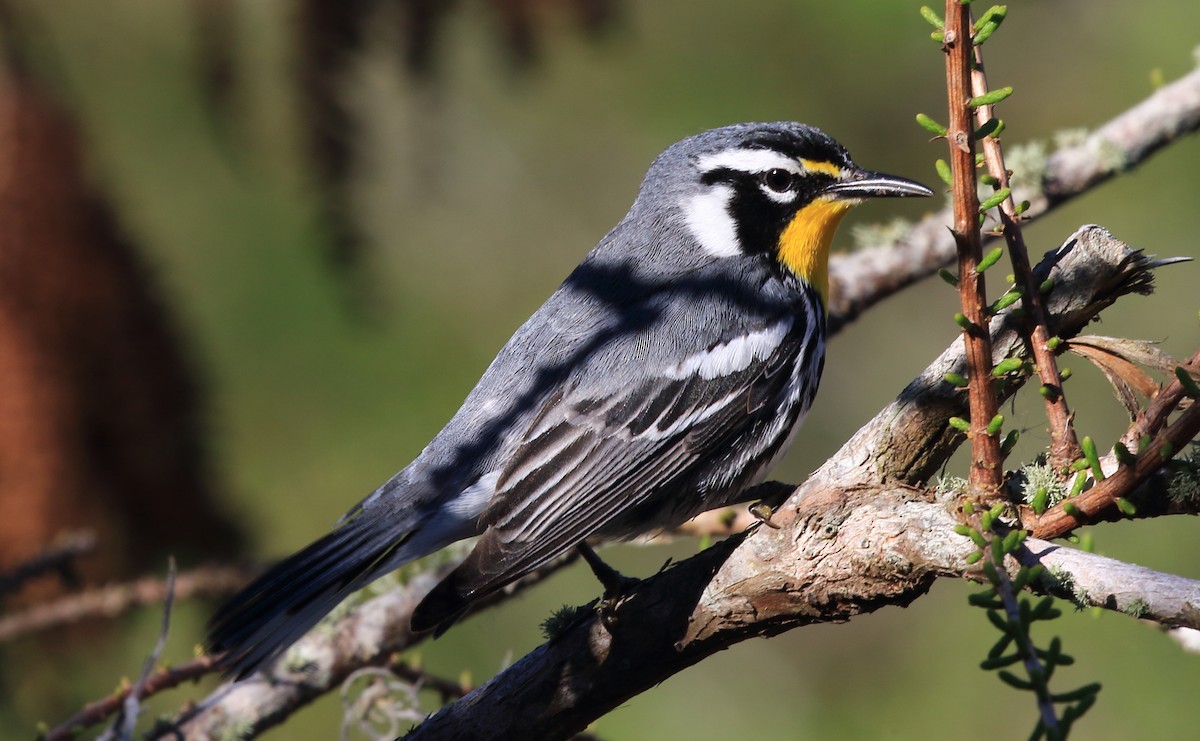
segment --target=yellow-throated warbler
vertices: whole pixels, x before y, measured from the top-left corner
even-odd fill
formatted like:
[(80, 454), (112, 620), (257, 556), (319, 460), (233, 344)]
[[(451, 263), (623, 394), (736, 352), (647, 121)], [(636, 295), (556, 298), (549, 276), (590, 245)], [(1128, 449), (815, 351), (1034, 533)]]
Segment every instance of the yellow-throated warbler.
[(833, 233), (847, 211), (866, 197), (931, 196), (931, 190), (911, 180), (865, 171), (827, 134), (801, 123), (743, 123), (694, 135), (669, 147), (654, 161), (629, 212), (504, 346), (453, 418), (413, 462), (349, 512), (335, 530), (273, 568), (225, 605), (211, 622), (209, 647), (226, 653), (224, 666), (244, 676), (274, 658), (352, 592), (393, 569), (463, 538), (481, 536), (467, 558), (424, 599), (411, 618), (414, 631), (443, 628), (478, 600), (595, 535), (617, 539), (675, 525), (703, 511), (738, 501), (744, 489), (759, 482), (787, 448), (813, 400), (824, 363), (828, 252)]

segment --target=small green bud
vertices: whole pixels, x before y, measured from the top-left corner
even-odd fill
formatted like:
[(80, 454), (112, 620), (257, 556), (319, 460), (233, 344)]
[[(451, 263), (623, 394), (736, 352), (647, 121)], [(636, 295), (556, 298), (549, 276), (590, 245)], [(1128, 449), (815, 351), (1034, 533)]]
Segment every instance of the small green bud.
[(1015, 205), (1014, 211), (1016, 215), (1020, 215), (1026, 212), (1030, 207), (1030, 201), (1026, 200), (1022, 200), (1022, 201)]
[(1049, 293), (1052, 289), (1054, 285), (1054, 280), (1048, 278), (1040, 284), (1039, 288), (1039, 292), (1043, 295)]
[(996, 377), (1002, 377), (1016, 371), (1020, 370), (1024, 364), (1022, 359), (1017, 357), (1008, 357), (1000, 362), (993, 368), (992, 375)]
[(1200, 399), (1200, 387), (1183, 366), (1177, 366), (1175, 369), (1175, 374), (1185, 393), (1188, 397), (1195, 399)]
[(1069, 494), (1069, 496), (1075, 496), (1082, 492), (1087, 480), (1087, 475), (1086, 471), (1079, 471), (1073, 481)]
[(1061, 381), (1066, 381), (1071, 377), (1072, 373), (1071, 368), (1061, 368), (1059, 373), (1059, 377)]
[(1101, 467), (1097, 449), (1094, 440), (1089, 436), (1084, 436), (1081, 442), (1081, 447), (1085, 457), (1087, 460), (1093, 476), (1097, 482), (1103, 481), (1105, 477)]
[(1002, 101), (1008, 97), (1013, 93), (1013, 88), (1009, 86), (990, 91), (980, 96), (974, 97), (969, 101), (969, 105), (973, 108), (978, 108), (984, 106), (993, 105)]
[(927, 6), (921, 6), (919, 10), (920, 15), (935, 28), (939, 30), (944, 30), (944, 23), (940, 16), (931, 8)]
[(944, 375), (945, 381), (956, 387), (964, 387), (968, 385), (968, 380), (964, 375), (953, 372), (949, 372)]
[(1002, 542), (1002, 549), (1005, 554), (1010, 554), (1018, 548), (1026, 536), (1026, 532), (1021, 530), (1011, 530), (1004, 538)]
[(1074, 503), (1069, 501), (1065, 501), (1062, 503), (1063, 511), (1069, 515), (1077, 519), (1082, 519), (1082, 513)]
[(1049, 497), (1049, 490), (1045, 487), (1039, 487), (1036, 491), (1031, 503), (1032, 508), (1036, 515), (1040, 515), (1044, 513), (1048, 507)]
[(1125, 515), (1131, 517), (1135, 516), (1137, 511), (1136, 506), (1129, 500), (1123, 497), (1119, 497), (1115, 500), (1119, 510)]
[(975, 325), (962, 313), (958, 311), (953, 318), (954, 322), (964, 330), (969, 332), (975, 329)]
[(1169, 459), (1173, 457), (1175, 452), (1174, 446), (1169, 442), (1164, 442), (1160, 448), (1159, 452), (1161, 457), (1164, 459)]
[(984, 670), (994, 670), (1013, 665), (1022, 659), (1020, 653), (1014, 653), (1006, 656), (1002, 656), (994, 658), (989, 658), (980, 662), (980, 668)]
[(1020, 436), (1019, 430), (1013, 429), (1006, 435), (1001, 444), (1001, 454), (1005, 456), (1009, 455), (1015, 446)]
[(939, 177), (947, 185), (952, 185), (952, 173), (950, 165), (944, 159), (937, 159), (935, 162), (935, 169)]
[(989, 581), (994, 584), (998, 583), (1000, 580), (996, 567), (991, 561), (985, 561), (982, 568)]
[(1119, 464), (1123, 466), (1132, 466), (1136, 464), (1137, 458), (1123, 443), (1118, 442), (1114, 444), (1114, 454), (1117, 459)]
[(999, 670), (998, 675), (1002, 681), (1019, 690), (1034, 690), (1035, 686), (1032, 682), (1018, 678), (1013, 674), (1004, 670)]
[(957, 287), (958, 283), (958, 278), (945, 268), (940, 268), (938, 271), (938, 275), (947, 283), (952, 286)]
[(949, 418), (948, 423), (950, 426), (964, 433), (969, 433), (970, 429), (970, 425), (968, 421), (960, 417), (955, 416)]
[(1004, 420), (1004, 416), (1001, 414), (997, 414), (992, 419), (987, 426), (986, 431), (988, 435), (994, 435), (998, 434), (1002, 427)]
[[(997, 132), (1001, 125), (1001, 121), (996, 118), (988, 118), (975, 132), (976, 139), (982, 139)], [(987, 185), (995, 185), (998, 181), (990, 175), (986, 175), (986, 181), (982, 175), (979, 179)]]
[(977, 550), (969, 554), (968, 555), (965, 560), (968, 565), (972, 565), (976, 563), (981, 559), (983, 555), (982, 551)]
[(981, 203), (979, 208), (980, 212), (984, 212), (1001, 204), (1012, 194), (1010, 188), (1002, 188)]
[(976, 268), (977, 272), (982, 273), (997, 263), (1003, 255), (1004, 248), (997, 246), (981, 259)]
[(1144, 433), (1139, 439), (1137, 451), (1139, 455), (1144, 452), (1149, 446), (1152, 441), (1150, 435)]
[(925, 114), (921, 113), (916, 115), (916, 122), (928, 131), (940, 137), (946, 136), (948, 129), (944, 126)]
[(1062, 344), (1062, 339), (1056, 336), (1055, 337), (1051, 337), (1047, 340), (1046, 345), (1047, 349), (1053, 352), (1057, 350)]
[(1022, 290), (1018, 288), (1014, 288), (1005, 293), (992, 304), (989, 308), (989, 313), (996, 314), (1012, 305), (1022, 298), (1023, 294)]
[(990, 37), (998, 28), (1000, 24), (993, 22), (979, 24), (973, 39), (974, 46), (979, 46), (986, 42)]

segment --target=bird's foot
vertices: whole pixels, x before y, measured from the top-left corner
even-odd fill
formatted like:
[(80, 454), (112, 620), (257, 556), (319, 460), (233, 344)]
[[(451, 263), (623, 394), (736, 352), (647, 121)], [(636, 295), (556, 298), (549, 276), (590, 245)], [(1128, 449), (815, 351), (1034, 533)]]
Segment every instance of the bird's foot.
[(580, 553), (604, 588), (604, 600), (616, 600), (633, 590), (641, 581), (637, 579), (625, 576), (610, 566), (601, 559), (590, 546), (585, 543), (579, 543), (578, 548)]
[(596, 605), (596, 610), (603, 624), (611, 632), (617, 622), (617, 608), (622, 599), (641, 583), (638, 579), (625, 576), (607, 564), (585, 543), (579, 543), (578, 550), (604, 588), (603, 596)]

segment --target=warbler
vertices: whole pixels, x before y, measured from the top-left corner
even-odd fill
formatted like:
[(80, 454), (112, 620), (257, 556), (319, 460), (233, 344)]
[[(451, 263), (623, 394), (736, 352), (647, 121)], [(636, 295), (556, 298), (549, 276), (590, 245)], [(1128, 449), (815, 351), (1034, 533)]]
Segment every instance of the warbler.
[(788, 448), (813, 400), (824, 365), (829, 249), (835, 230), (848, 210), (868, 197), (932, 195), (921, 183), (858, 168), (841, 145), (817, 128), (792, 122), (738, 124), (704, 132), (673, 144), (654, 160), (628, 213), (501, 349), (461, 407), (416, 459), (350, 511), (333, 531), (272, 568), (224, 605), (210, 622), (208, 645), (229, 671), (243, 677), (275, 658), (351, 593), (391, 570), (461, 539), (480, 536), (465, 560), (423, 599), (410, 618), (413, 631), (444, 629), (478, 600), (595, 536), (617, 540), (676, 525), (703, 511), (737, 502), (747, 488), (760, 482)]

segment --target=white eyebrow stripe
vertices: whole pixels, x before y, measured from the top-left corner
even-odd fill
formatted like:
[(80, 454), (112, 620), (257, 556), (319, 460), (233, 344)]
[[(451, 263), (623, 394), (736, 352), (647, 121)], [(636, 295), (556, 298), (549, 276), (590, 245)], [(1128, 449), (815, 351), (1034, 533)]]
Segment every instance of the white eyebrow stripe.
[(771, 169), (780, 168), (799, 175), (803, 172), (802, 166), (794, 159), (773, 150), (733, 148), (712, 154), (701, 156), (697, 162), (700, 171), (706, 173), (721, 169), (728, 169), (751, 173), (765, 172)]

